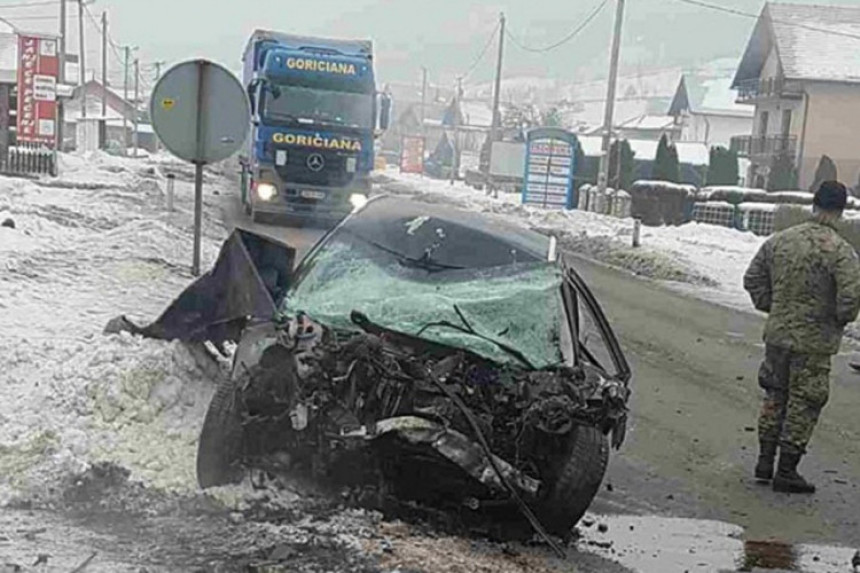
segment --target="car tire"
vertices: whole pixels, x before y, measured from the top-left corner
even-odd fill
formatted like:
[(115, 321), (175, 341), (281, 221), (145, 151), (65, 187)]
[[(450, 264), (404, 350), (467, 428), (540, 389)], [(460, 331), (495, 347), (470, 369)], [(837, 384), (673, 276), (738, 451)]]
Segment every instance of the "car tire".
[(549, 533), (562, 537), (566, 537), (583, 516), (597, 494), (607, 469), (609, 456), (609, 445), (607, 437), (597, 428), (590, 426), (577, 426), (570, 455), (552, 488), (543, 495), (536, 510), (537, 516)]
[(244, 476), (244, 469), (241, 464), (243, 441), (243, 430), (237, 400), (236, 383), (229, 378), (224, 378), (219, 384), (209, 404), (199, 439), (196, 464), (198, 483), (202, 489), (240, 482)]

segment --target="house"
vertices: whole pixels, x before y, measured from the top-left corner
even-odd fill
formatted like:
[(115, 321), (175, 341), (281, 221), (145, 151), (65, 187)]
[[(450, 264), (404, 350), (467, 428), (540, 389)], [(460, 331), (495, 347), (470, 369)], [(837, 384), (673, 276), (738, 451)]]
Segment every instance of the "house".
[[(382, 148), (384, 153), (399, 155), (402, 137), (410, 135), (414, 136), (422, 134), (422, 128), (421, 124), (423, 115), (425, 126), (437, 126), (436, 131), (440, 131), (441, 121), (448, 103), (453, 95), (453, 90), (447, 90), (434, 85), (427, 85), (422, 111), (422, 84), (392, 82), (385, 85), (385, 89), (393, 99), (393, 109), (391, 125), (381, 139)], [(434, 137), (432, 144), (438, 143), (438, 137)], [(429, 141), (427, 148), (432, 149)]]
[(678, 142), (703, 142), (708, 148), (716, 146), (730, 147), (732, 137), (752, 134), (754, 110), (736, 102), (731, 77), (709, 77), (694, 73), (687, 73), (681, 77), (668, 112), (679, 129)]
[(737, 92), (737, 101), (754, 107), (753, 135), (739, 135), (732, 139), (732, 147), (750, 159), (748, 180), (755, 186), (766, 186), (776, 157), (783, 155), (796, 169), (799, 187), (805, 189), (814, 184), (814, 175), (821, 156), (827, 155), (836, 163), (839, 179), (850, 185), (857, 183), (860, 172), (860, 38), (860, 7), (768, 3), (762, 10), (735, 75), (732, 86)]
[[(138, 118), (138, 146), (153, 152), (156, 146), (155, 137), (151, 126), (143, 121), (144, 117), (140, 110), (141, 105), (125, 99), (109, 86), (106, 87), (96, 80), (90, 80), (82, 86), (78, 86), (74, 91), (71, 99), (65, 104), (64, 121), (64, 149), (74, 149), (78, 147), (87, 147), (78, 133), (78, 126), (85, 122), (95, 122), (106, 126), (102, 128), (96, 128), (97, 139), (106, 143), (106, 148), (122, 149), (124, 140), (131, 146), (134, 135), (134, 118)], [(84, 118), (82, 104), (85, 100), (86, 113)], [(98, 134), (99, 129), (105, 129), (106, 133)], [(103, 100), (106, 105), (103, 113)]]
[(676, 124), (673, 117), (665, 115), (658, 115), (644, 114), (632, 118), (619, 124), (615, 128), (614, 136), (621, 139), (636, 140), (648, 140), (659, 141), (664, 134), (671, 141), (677, 140), (680, 133), (680, 126)]

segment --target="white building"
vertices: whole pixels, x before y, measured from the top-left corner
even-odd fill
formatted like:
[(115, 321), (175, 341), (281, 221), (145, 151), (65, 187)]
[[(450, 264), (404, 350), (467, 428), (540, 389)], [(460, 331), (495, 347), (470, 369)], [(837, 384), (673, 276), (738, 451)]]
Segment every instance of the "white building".
[(754, 110), (736, 103), (731, 77), (703, 77), (691, 74), (684, 74), (680, 81), (668, 113), (679, 128), (678, 141), (704, 143), (708, 148), (716, 146), (730, 147), (731, 138), (743, 134), (752, 134)]

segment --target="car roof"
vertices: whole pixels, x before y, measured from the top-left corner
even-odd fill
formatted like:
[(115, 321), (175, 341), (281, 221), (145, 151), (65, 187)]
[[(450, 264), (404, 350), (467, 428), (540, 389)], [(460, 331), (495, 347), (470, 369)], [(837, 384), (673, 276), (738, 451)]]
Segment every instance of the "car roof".
[(483, 268), (530, 262), (548, 262), (550, 239), (546, 236), (488, 215), (456, 208), (448, 205), (397, 196), (381, 196), (373, 199), (363, 208), (345, 220), (339, 231), (350, 233), (376, 245), (413, 259), (420, 259), (429, 248), (433, 262), (464, 268)]

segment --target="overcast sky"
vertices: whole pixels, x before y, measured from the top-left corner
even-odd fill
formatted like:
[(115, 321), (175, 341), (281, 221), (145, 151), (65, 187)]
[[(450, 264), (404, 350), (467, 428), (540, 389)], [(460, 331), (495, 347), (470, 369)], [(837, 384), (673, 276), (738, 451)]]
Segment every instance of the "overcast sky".
[[(151, 63), (161, 60), (173, 63), (187, 58), (201, 56), (216, 60), (238, 71), (247, 36), (257, 27), (301, 34), (369, 38), (375, 41), (378, 74), (383, 81), (417, 81), (421, 65), (429, 67), (431, 80), (451, 84), (456, 75), (466, 72), (496, 27), (500, 11), (507, 15), (509, 31), (523, 44), (540, 48), (565, 36), (590, 14), (601, 0), (115, 0), (97, 0), (88, 8), (98, 18), (107, 9), (113, 37), (117, 43), (137, 45), (147, 79), (151, 74)], [(628, 0), (621, 55), (624, 68), (693, 65), (714, 58), (740, 56), (754, 24), (752, 19), (714, 12), (676, 0)], [(616, 0), (609, 0), (598, 16), (571, 42), (548, 53), (534, 55), (507, 41), (505, 52), (505, 73), (571, 80), (605, 72)], [(56, 30), (58, 23), (50, 18), (59, 11), (59, 3), (45, 5), (47, 0), (0, 0), (0, 16), (25, 29)], [(495, 44), (468, 80), (472, 83), (486, 82), (492, 77), (495, 54)], [(760, 0), (711, 0), (721, 5), (757, 14), (764, 3)], [(87, 21), (89, 68), (94, 69), (100, 55), (95, 25)], [(120, 65), (112, 49), (111, 79), (121, 78)], [(77, 25), (70, 28), (70, 42), (77, 46)], [(831, 3), (860, 5), (860, 0), (844, 0)], [(25, 8), (16, 7), (28, 3), (39, 5)], [(74, 5), (69, 14), (78, 13)]]

